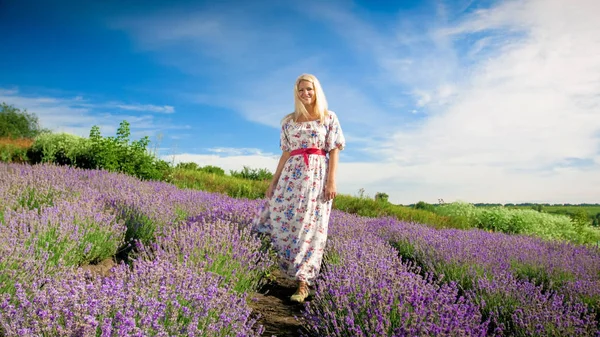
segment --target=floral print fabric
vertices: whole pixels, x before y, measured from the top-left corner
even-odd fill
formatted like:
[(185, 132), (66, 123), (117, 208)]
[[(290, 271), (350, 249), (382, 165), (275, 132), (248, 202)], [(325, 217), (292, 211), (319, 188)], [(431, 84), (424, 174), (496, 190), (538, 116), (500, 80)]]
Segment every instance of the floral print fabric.
[[(280, 267), (288, 276), (311, 284), (319, 272), (327, 238), (329, 218), (333, 202), (324, 200), (324, 193), (327, 181), (329, 157), (319, 155), (308, 155), (308, 167), (302, 155), (290, 156), (285, 164), (271, 199), (254, 223), (254, 231), (270, 234), (273, 246), (279, 255)], [(345, 144), (345, 139), (337, 115), (330, 110), (323, 123), (319, 121), (295, 122), (291, 119), (282, 124), (280, 139), (281, 150), (289, 152), (303, 148), (312, 148), (323, 149), (328, 152), (336, 148), (343, 151)]]

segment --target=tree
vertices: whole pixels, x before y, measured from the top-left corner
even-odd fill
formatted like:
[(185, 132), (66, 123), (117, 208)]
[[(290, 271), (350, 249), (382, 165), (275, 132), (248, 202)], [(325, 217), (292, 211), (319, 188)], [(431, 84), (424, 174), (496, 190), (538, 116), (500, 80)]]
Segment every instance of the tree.
[(588, 214), (585, 210), (581, 209), (580, 209), (570, 216), (577, 230), (580, 230), (586, 226), (590, 224), (590, 222)]
[(434, 206), (430, 204), (423, 201), (420, 201), (415, 204), (414, 208), (417, 209), (425, 210), (434, 212)]
[(198, 164), (197, 164), (193, 162), (182, 162), (177, 164), (176, 168), (180, 169), (193, 170), (198, 170), (199, 168)]
[(375, 196), (375, 200), (377, 201), (388, 202), (389, 195), (387, 193), (381, 192), (377, 192)]
[(0, 137), (21, 138), (33, 138), (44, 132), (49, 132), (49, 130), (43, 129), (40, 126), (37, 116), (33, 113), (29, 113), (25, 110), (21, 111), (21, 110), (3, 102), (0, 106)]

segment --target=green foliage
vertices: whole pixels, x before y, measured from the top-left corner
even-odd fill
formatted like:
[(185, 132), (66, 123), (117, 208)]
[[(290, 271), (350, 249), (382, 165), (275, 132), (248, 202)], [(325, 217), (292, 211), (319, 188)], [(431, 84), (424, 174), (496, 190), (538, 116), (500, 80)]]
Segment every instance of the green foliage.
[(478, 208), (471, 204), (462, 202), (448, 203), (435, 208), (437, 214), (459, 219), (469, 226), (487, 230), (516, 234), (534, 235), (546, 239), (567, 240), (576, 243), (596, 243), (600, 238), (600, 231), (591, 227), (586, 215), (582, 213), (573, 221), (568, 216), (544, 213), (531, 209), (512, 209), (504, 207), (490, 207)]
[(50, 259), (46, 262), (50, 266), (80, 266), (85, 264), (98, 262), (104, 259), (112, 257), (117, 251), (119, 244), (119, 238), (115, 238), (111, 233), (92, 221), (88, 221), (88, 223), (81, 223), (79, 228), (86, 232), (84, 236), (80, 241), (75, 241), (67, 236), (61, 235), (60, 228), (55, 227), (50, 228), (39, 234), (35, 249), (50, 252)]
[(574, 212), (571, 216), (571, 218), (577, 229), (582, 228), (589, 224), (590, 222), (588, 215), (586, 211), (582, 209), (578, 209), (578, 210)]
[(201, 167), (196, 163), (192, 162), (188, 162), (184, 163), (178, 163), (176, 167), (178, 169), (184, 170), (199, 171), (203, 171), (203, 172), (215, 174), (223, 176), (225, 175), (225, 171), (222, 168), (210, 165), (208, 165)]
[(375, 196), (375, 200), (378, 201), (386, 203), (388, 202), (389, 196), (387, 193), (381, 192), (377, 192)]
[(172, 183), (181, 188), (188, 188), (220, 193), (236, 198), (240, 198), (255, 199), (264, 198), (269, 181), (250, 180), (207, 172), (203, 170), (174, 169)]
[(116, 208), (118, 216), (118, 219), (123, 221), (126, 227), (125, 240), (126, 243), (131, 243), (135, 241), (140, 241), (142, 244), (147, 245), (155, 241), (155, 234), (157, 230), (158, 224), (153, 221), (146, 215), (134, 207), (126, 205), (118, 205)]
[(271, 180), (273, 176), (269, 170), (265, 169), (251, 169), (247, 166), (243, 166), (243, 170), (239, 172), (234, 170), (230, 170), (230, 176), (250, 180), (255, 180), (260, 181)]
[(193, 162), (188, 162), (184, 163), (178, 163), (176, 166), (177, 169), (194, 170), (198, 170), (199, 168), (198, 164), (197, 164)]
[(420, 201), (414, 205), (414, 208), (433, 212), (435, 211), (435, 206), (432, 205), (423, 201)]
[(347, 212), (369, 217), (381, 217), (392, 216), (402, 221), (413, 222), (431, 225), (438, 228), (463, 228), (463, 224), (447, 216), (441, 216), (431, 212), (427, 211), (394, 204), (381, 202), (374, 199), (368, 198), (363, 195), (359, 197), (344, 195), (337, 195), (333, 202), (333, 208)]
[(87, 169), (102, 169), (114, 172), (120, 172), (134, 176), (144, 180), (170, 180), (171, 168), (166, 161), (158, 159), (147, 151), (149, 140), (147, 136), (137, 141), (129, 142), (130, 130), (128, 121), (123, 121), (118, 128), (116, 137), (102, 137), (98, 125), (91, 128), (89, 139), (65, 133), (55, 134), (43, 134), (37, 137), (27, 153), (28, 158), (32, 164), (39, 163), (53, 163)]
[(3, 102), (0, 106), (0, 137), (21, 138), (32, 138), (37, 136), (42, 133), (47, 132), (47, 130), (41, 129), (37, 116), (33, 113), (29, 113), (25, 110), (21, 111), (21, 110)]
[(18, 205), (19, 206), (27, 210), (31, 210), (40, 209), (45, 206), (54, 206), (54, 201), (57, 196), (57, 192), (52, 189), (46, 191), (38, 190), (33, 187), (26, 187), (22, 192), (20, 196), (17, 201)]
[(97, 168), (101, 168), (110, 171), (121, 172), (132, 175), (145, 180), (162, 180), (170, 175), (170, 166), (164, 161), (156, 158), (147, 151), (147, 147), (150, 139), (146, 136), (137, 141), (130, 142), (130, 124), (126, 121), (122, 121), (118, 129), (116, 137), (101, 137), (99, 127), (93, 125), (89, 137), (93, 162)]
[(27, 152), (31, 145), (33, 141), (29, 139), (22, 138), (18, 139), (6, 138), (0, 138), (0, 161), (10, 163), (24, 163), (28, 162)]
[(225, 171), (221, 168), (216, 166), (207, 165), (202, 167), (201, 167), (198, 169), (204, 172), (218, 175), (223, 176), (225, 175)]
[(4, 146), (0, 146), (0, 161), (8, 163), (22, 163), (28, 161), (27, 153), (27, 149), (24, 149), (16, 147)]
[(568, 282), (574, 280), (574, 276), (570, 273), (560, 269), (556, 269), (551, 273), (545, 266), (535, 265), (514, 260), (511, 263), (511, 268), (515, 275), (520, 279), (526, 280), (531, 282), (537, 286), (541, 286), (545, 291), (552, 290), (558, 290), (564, 286)]
[(32, 164), (43, 163), (54, 163), (60, 165), (66, 165), (84, 168), (94, 168), (90, 152), (90, 144), (89, 140), (75, 135), (64, 133), (55, 134), (49, 133), (38, 136), (33, 144), (26, 154)]

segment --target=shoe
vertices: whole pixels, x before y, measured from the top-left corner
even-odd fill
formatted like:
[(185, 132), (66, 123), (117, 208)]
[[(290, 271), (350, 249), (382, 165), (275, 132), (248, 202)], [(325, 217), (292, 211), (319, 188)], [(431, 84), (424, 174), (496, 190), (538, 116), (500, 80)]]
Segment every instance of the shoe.
[(299, 284), (298, 288), (295, 293), (291, 296), (290, 300), (296, 302), (301, 303), (305, 302), (303, 301), (308, 297), (309, 293), (308, 284), (304, 281), (300, 281)]

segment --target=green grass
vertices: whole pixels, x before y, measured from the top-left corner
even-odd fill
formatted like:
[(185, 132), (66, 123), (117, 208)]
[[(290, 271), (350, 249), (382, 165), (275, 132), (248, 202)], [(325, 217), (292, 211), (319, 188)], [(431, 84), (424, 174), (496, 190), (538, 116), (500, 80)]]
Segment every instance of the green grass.
[(231, 197), (236, 198), (259, 199), (264, 197), (270, 181), (261, 181), (251, 180), (201, 171), (197, 170), (175, 169), (172, 176), (172, 183), (178, 187), (191, 189), (202, 190), (210, 192), (215, 192), (225, 194)]

